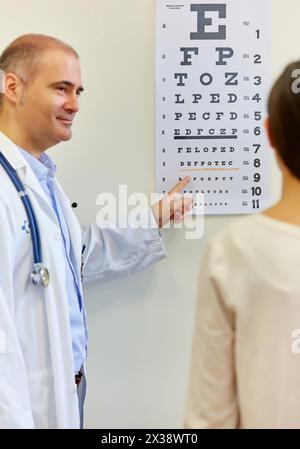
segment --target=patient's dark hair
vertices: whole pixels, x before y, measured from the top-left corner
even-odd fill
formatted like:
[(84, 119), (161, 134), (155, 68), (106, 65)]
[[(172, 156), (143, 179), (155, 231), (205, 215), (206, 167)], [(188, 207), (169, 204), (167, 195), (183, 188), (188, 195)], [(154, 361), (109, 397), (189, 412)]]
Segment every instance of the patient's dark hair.
[(295, 61), (288, 65), (273, 86), (269, 97), (268, 108), (270, 131), (273, 141), (274, 146), (278, 152), (282, 160), (293, 175), (300, 179), (300, 61)]

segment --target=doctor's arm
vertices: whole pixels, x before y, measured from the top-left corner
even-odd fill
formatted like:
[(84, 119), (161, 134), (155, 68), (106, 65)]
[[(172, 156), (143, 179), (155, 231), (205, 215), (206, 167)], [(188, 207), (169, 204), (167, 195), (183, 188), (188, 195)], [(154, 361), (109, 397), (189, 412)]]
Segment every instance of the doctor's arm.
[(130, 274), (136, 271), (144, 269), (149, 265), (166, 257), (164, 245), (160, 236), (156, 229), (128, 229), (112, 228), (100, 229), (96, 224), (92, 224), (83, 230), (83, 285), (89, 285), (99, 280), (103, 280), (112, 279), (124, 275)]
[(191, 208), (192, 204), (192, 198), (183, 198), (180, 193), (189, 181), (188, 177), (176, 184), (176, 186), (161, 200), (150, 208), (140, 211), (141, 214), (146, 214), (147, 218), (153, 218), (150, 220), (146, 219), (145, 222), (151, 221), (152, 225), (144, 228), (133, 228), (127, 227), (123, 229), (115, 227), (101, 229), (95, 223), (83, 229), (82, 233), (83, 247), (83, 284), (88, 285), (99, 280), (111, 279), (141, 270), (153, 263), (158, 261), (166, 257), (166, 251), (158, 228), (161, 227), (171, 220), (179, 222), (183, 219), (185, 212)]
[(190, 381), (188, 390), (187, 405), (185, 420), (185, 427), (190, 429), (201, 428), (236, 428), (238, 424), (238, 412), (234, 362), (234, 316), (232, 311), (228, 309), (223, 299), (223, 292), (218, 279), (218, 275), (224, 272), (225, 262), (220, 256), (212, 254), (211, 250), (207, 248), (203, 256), (199, 281), (196, 313), (190, 372)]

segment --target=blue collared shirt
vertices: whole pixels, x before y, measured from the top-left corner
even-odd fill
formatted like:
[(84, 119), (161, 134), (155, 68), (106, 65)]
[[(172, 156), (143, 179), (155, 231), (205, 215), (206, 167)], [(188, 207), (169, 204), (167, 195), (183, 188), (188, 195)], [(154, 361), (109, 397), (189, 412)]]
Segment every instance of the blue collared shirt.
[(62, 251), (64, 255), (66, 275), (66, 289), (68, 296), (72, 344), (75, 372), (79, 371), (83, 363), (86, 356), (87, 336), (83, 312), (82, 301), (79, 284), (81, 280), (77, 279), (75, 267), (75, 259), (71, 243), (69, 231), (65, 218), (55, 192), (55, 187), (54, 178), (56, 171), (56, 166), (47, 154), (43, 153), (39, 160), (23, 149), (19, 148), (28, 163), (39, 181), (44, 191), (49, 199), (56, 214), (62, 237)]

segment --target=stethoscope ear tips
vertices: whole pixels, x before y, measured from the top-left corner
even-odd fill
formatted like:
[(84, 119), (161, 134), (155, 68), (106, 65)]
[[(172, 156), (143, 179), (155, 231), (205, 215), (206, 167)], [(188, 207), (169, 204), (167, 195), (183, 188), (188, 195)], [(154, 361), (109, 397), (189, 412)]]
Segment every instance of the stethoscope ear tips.
[(75, 202), (74, 201), (71, 205), (72, 208), (77, 208), (78, 204)]

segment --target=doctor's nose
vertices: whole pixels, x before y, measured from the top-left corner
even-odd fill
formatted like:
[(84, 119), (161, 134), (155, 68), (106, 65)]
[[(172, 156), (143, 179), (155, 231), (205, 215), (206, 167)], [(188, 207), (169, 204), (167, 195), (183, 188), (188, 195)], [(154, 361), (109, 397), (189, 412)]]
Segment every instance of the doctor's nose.
[(74, 95), (70, 96), (68, 100), (66, 101), (64, 105), (64, 109), (68, 111), (69, 112), (76, 113), (78, 112), (80, 108), (79, 105), (79, 101), (77, 96), (76, 95), (72, 96)]

